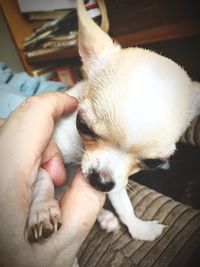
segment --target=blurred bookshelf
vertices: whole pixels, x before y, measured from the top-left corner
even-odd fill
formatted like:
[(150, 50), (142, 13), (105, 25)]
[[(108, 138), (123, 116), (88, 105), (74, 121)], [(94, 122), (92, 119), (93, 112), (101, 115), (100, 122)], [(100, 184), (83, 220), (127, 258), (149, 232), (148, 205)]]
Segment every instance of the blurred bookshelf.
[[(68, 82), (67, 85), (71, 86), (81, 79), (81, 62), (78, 55), (77, 42), (77, 26), (76, 11), (74, 8), (62, 10), (55, 10), (47, 12), (31, 12), (21, 13), (18, 0), (0, 0), (0, 7), (5, 18), (21, 60), (25, 69), (30, 75), (37, 76), (42, 76), (49, 80), (56, 80), (66, 82)], [(100, 26), (104, 29), (108, 28), (107, 17), (99, 20), (101, 12), (105, 8), (104, 1), (100, 4), (94, 0), (88, 0), (87, 5), (88, 11), (93, 18), (100, 23)], [(54, 39), (46, 39), (41, 45), (41, 39), (37, 37), (45, 36), (50, 31), (55, 34)], [(54, 17), (50, 20), (43, 20), (43, 17), (51, 16)], [(50, 26), (44, 32), (44, 24), (49, 24)], [(43, 47), (43, 45), (52, 45), (52, 43), (56, 45), (55, 47)], [(33, 42), (34, 39), (38, 41), (39, 39), (39, 47), (34, 45), (38, 42)], [(67, 28), (63, 23), (67, 19), (68, 24)], [(31, 44), (31, 50), (27, 49), (27, 44)], [(73, 30), (68, 30), (70, 23), (75, 25), (69, 27)], [(58, 19), (59, 21), (59, 27), (55, 24)], [(63, 47), (60, 47), (60, 43), (61, 44), (67, 45)], [(61, 17), (55, 18), (55, 14), (57, 16), (61, 15)], [(28, 5), (27, 1), (21, 1)], [(71, 1), (72, 5), (74, 5), (75, 1)], [(60, 40), (61, 36), (65, 39)], [(67, 46), (71, 41), (71, 45)], [(57, 32), (54, 31), (57, 27)], [(71, 20), (68, 19), (70, 16)]]
[[(200, 60), (197, 59), (199, 53), (200, 41), (200, 6), (199, 1), (191, 0), (171, 0), (167, 1), (149, 0), (105, 0), (109, 23), (109, 33), (113, 39), (120, 43), (122, 47), (139, 46), (150, 48), (170, 57), (178, 63), (182, 65), (198, 79), (200, 67)], [(77, 47), (72, 47), (60, 49), (46, 54), (36, 55), (30, 58), (27, 57), (24, 52), (24, 39), (31, 35), (34, 29), (33, 23), (28, 19), (26, 14), (21, 14), (17, 0), (0, 0), (1, 8), (6, 20), (21, 59), (26, 71), (31, 75), (37, 69), (59, 61), (62, 64), (80, 64), (80, 60), (78, 54)], [(187, 53), (184, 55), (181, 53)]]

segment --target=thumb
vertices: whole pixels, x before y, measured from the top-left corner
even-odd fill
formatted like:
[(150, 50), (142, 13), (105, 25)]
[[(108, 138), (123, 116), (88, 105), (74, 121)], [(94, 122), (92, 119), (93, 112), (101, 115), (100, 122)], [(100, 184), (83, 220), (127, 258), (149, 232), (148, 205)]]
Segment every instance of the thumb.
[(61, 208), (63, 221), (63, 225), (66, 226), (66, 230), (69, 226), (70, 229), (73, 228), (76, 230), (76, 234), (81, 234), (86, 231), (90, 231), (91, 228), (95, 222), (98, 215), (105, 201), (105, 193), (98, 191), (89, 185), (85, 178), (83, 176), (81, 172), (77, 173), (72, 182), (72, 183), (67, 191), (61, 201)]
[(61, 201), (62, 221), (63, 223), (60, 232), (61, 235), (66, 237), (66, 247), (68, 243), (68, 245), (73, 243), (73, 248), (76, 254), (80, 246), (85, 239), (95, 222), (100, 211), (104, 204), (105, 200), (105, 193), (98, 191), (89, 185), (83, 175), (79, 172), (74, 178), (70, 187), (65, 194)]

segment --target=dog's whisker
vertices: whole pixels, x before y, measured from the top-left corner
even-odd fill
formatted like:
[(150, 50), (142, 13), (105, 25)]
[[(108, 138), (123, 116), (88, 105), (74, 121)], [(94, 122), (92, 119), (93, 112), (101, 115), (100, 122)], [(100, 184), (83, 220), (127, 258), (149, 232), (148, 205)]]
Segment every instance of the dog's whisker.
[(129, 189), (133, 190), (132, 191), (138, 199), (140, 204), (141, 204), (142, 208), (145, 210), (144, 204), (142, 199), (140, 195), (136, 189), (131, 185), (129, 183)]
[(85, 151), (81, 146), (75, 145), (77, 144), (72, 143), (73, 148), (78, 150), (75, 150), (81, 152), (85, 153)]
[(132, 187), (131, 187), (128, 183), (127, 188), (129, 191), (131, 193), (137, 198), (140, 206), (141, 206), (142, 210), (146, 211), (146, 209), (145, 209), (143, 201), (139, 193)]
[(76, 148), (72, 147), (72, 151), (73, 149), (78, 155), (82, 156), (83, 152), (81, 151)]
[(128, 183), (127, 186), (127, 188), (131, 194), (132, 193), (138, 200), (139, 204), (144, 212), (146, 213), (146, 209), (142, 199), (140, 195), (136, 189), (131, 185)]
[(170, 162), (175, 163), (181, 163), (181, 161), (180, 160), (168, 159), (167, 162), (172, 163)]
[(72, 163), (68, 165), (67, 164), (67, 168), (70, 168), (81, 165), (81, 160), (80, 162)]

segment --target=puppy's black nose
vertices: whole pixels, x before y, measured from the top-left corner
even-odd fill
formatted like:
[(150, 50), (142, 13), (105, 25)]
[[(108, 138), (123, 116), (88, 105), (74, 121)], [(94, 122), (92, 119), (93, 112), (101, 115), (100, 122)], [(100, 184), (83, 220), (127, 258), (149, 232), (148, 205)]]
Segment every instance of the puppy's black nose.
[(106, 181), (103, 176), (102, 178), (99, 172), (98, 174), (98, 172), (94, 170), (89, 174), (88, 179), (90, 184), (95, 188), (100, 191), (107, 192), (111, 190), (115, 185), (116, 184), (112, 181)]

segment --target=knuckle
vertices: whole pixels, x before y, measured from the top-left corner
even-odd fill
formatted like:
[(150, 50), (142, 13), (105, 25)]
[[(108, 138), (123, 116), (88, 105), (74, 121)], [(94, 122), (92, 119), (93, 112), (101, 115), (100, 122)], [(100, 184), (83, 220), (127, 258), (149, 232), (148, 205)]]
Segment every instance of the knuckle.
[(29, 109), (34, 107), (34, 108), (39, 105), (41, 105), (42, 101), (42, 99), (38, 96), (32, 96), (28, 98), (22, 103), (21, 108), (24, 109)]
[(26, 106), (32, 106), (36, 104), (41, 103), (41, 100), (39, 96), (30, 96), (32, 97), (28, 97), (24, 102), (23, 105)]

